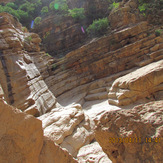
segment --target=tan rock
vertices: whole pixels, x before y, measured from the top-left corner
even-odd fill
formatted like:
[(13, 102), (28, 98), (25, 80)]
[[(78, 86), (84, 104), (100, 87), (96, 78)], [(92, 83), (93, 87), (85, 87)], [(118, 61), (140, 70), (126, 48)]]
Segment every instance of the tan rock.
[(0, 151), (0, 162), (22, 162), (26, 163), (33, 162), (37, 163), (38, 162), (38, 158), (42, 148), (43, 142), (43, 134), (42, 125), (41, 121), (40, 121), (36, 119), (32, 116), (22, 113), (21, 111), (10, 106), (6, 104), (0, 99)]
[(44, 56), (38, 52), (40, 48), (39, 49), (39, 44), (41, 40), (37, 34), (33, 33), (23, 33), (21, 24), (9, 14), (5, 13), (0, 13), (1, 18), (0, 19), (1, 22), (0, 27), (1, 28), (0, 33), (0, 41), (2, 44), (0, 45), (1, 51), (0, 55), (1, 59), (0, 66), (0, 72), (1, 76), (0, 81), (4, 92), (5, 100), (10, 104), (14, 106), (23, 111), (28, 110), (25, 112), (37, 116), (46, 112), (50, 110), (55, 107), (56, 103), (56, 99), (52, 93), (48, 88), (41, 75), (39, 68), (41, 67), (47, 68), (47, 61), (42, 60), (41, 65), (36, 64), (36, 62), (40, 62), (40, 58)]
[(162, 154), (163, 146), (163, 116), (162, 114), (163, 110), (163, 101), (155, 101), (157, 102), (152, 102), (142, 105), (140, 105), (132, 109), (128, 110), (123, 110), (107, 112), (101, 116), (100, 120), (96, 120), (97, 126), (95, 130), (95, 137), (98, 142), (101, 146), (103, 150), (114, 163), (120, 162), (123, 163), (147, 162), (162, 162), (163, 158)]
[(162, 91), (163, 89), (162, 83), (163, 81), (163, 60), (150, 64), (122, 77), (118, 78), (113, 84), (109, 92), (108, 96), (109, 100), (108, 100), (110, 104), (119, 105), (127, 105), (132, 103), (138, 100), (139, 99), (147, 97), (155, 93), (155, 92)]
[(96, 163), (112, 163), (112, 162), (102, 150), (102, 149), (98, 143), (99, 142), (96, 142), (92, 143), (88, 145), (84, 146), (81, 148), (80, 149), (77, 156), (78, 160), (79, 163), (83, 163), (87, 162), (91, 163), (89, 162)]
[(88, 144), (94, 139), (93, 128), (94, 126), (92, 122), (88, 117), (84, 115), (84, 113), (81, 109), (81, 105), (75, 105), (70, 107), (62, 108), (56, 108), (45, 114), (39, 117), (40, 120), (42, 120), (44, 132), (44, 135), (48, 137), (55, 142), (55, 143), (60, 144), (61, 147), (66, 148), (75, 158), (76, 156), (78, 151), (83, 145)]
[(51, 140), (49, 140), (49, 139), (45, 137), (44, 140), (43, 147), (40, 154), (39, 159), (39, 163), (76, 163), (78, 162), (74, 159), (73, 158), (66, 150), (61, 148), (60, 146), (56, 144)]
[(109, 16), (109, 20), (112, 28), (114, 29), (129, 25), (130, 24), (134, 24), (140, 21), (139, 13), (137, 9), (138, 5), (138, 3), (137, 2), (133, 0), (129, 0), (124, 6), (125, 7), (120, 7), (117, 9), (113, 9)]

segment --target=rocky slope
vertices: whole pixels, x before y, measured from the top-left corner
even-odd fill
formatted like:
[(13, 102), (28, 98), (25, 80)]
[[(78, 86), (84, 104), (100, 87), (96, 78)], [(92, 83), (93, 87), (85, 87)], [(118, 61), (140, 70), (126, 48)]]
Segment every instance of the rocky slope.
[[(0, 132), (2, 134), (0, 142), (3, 146), (0, 157), (3, 161), (22, 159), (34, 159), (34, 162), (77, 162), (72, 157), (78, 158), (78, 162), (110, 162), (109, 158), (114, 162), (129, 162), (131, 159), (136, 162), (147, 161), (159, 162), (163, 158), (159, 153), (156, 157), (156, 152), (162, 151), (162, 101), (155, 100), (162, 100), (162, 88), (163, 37), (162, 33), (156, 34), (156, 29), (161, 29), (161, 26), (154, 26), (142, 20), (137, 9), (137, 4), (131, 0), (125, 3), (109, 16), (111, 27), (107, 35), (95, 39), (75, 50), (70, 52), (64, 57), (60, 59), (55, 59), (49, 56), (39, 48), (40, 39), (37, 34), (22, 31), (22, 25), (17, 20), (10, 15), (5, 13), (0, 14), (0, 72), (1, 76), (0, 81), (0, 95), (2, 99), (0, 105), (0, 113), (2, 118)], [(129, 138), (130, 134), (135, 137), (142, 138), (143, 142), (127, 143), (110, 143), (108, 137)], [(4, 135), (8, 135), (8, 140), (12, 140), (11, 147), (11, 158), (7, 158), (6, 147), (8, 143)], [(38, 143), (34, 148), (37, 152), (31, 153), (29, 147), (33, 146), (35, 135), (40, 138)], [(28, 133), (22, 132), (21, 125), (25, 123)], [(27, 148), (26, 141), (19, 140), (23, 137), (32, 145)], [(17, 133), (18, 129), (21, 129), (18, 138), (11, 135)], [(134, 105), (150, 102), (148, 101), (153, 101), (152, 103), (141, 105), (134, 108)], [(16, 110), (5, 104), (4, 101), (20, 110)], [(21, 112), (28, 113), (38, 117), (37, 119)], [(113, 104), (126, 106), (115, 106), (108, 104), (114, 100)], [(97, 125), (94, 137), (94, 121)], [(6, 107), (10, 110), (10, 114), (6, 113)], [(15, 158), (14, 147), (18, 152)], [(23, 147), (27, 150), (24, 155), (22, 148)], [(8, 120), (13, 118), (13, 124)], [(59, 153), (56, 158), (56, 150)], [(136, 127), (140, 125), (140, 130)], [(144, 142), (146, 139), (149, 143)], [(121, 17), (117, 16), (121, 13)], [(40, 132), (37, 136), (37, 131)], [(152, 140), (156, 142), (149, 142)], [(5, 121), (6, 129), (4, 126)]]
[[(77, 21), (70, 16), (60, 13), (49, 12), (47, 16), (43, 16), (41, 21), (40, 24), (34, 26), (33, 32), (38, 33), (42, 40), (43, 40), (42, 43), (46, 52), (55, 57), (61, 57), (65, 54), (79, 47), (87, 40), (87, 36), (85, 32), (82, 31), (82, 26), (86, 31), (86, 26), (87, 26), (94, 20), (92, 19), (98, 18), (102, 16), (107, 15), (108, 11), (109, 2), (107, 1), (91, 0), (76, 1), (72, 0), (68, 0), (67, 3), (69, 9), (78, 8), (84, 8), (85, 10), (85, 14), (87, 15), (86, 19), (82, 20), (81, 22)], [(43, 0), (43, 3), (47, 4)]]
[[(21, 30), (21, 26), (10, 14), (3, 13), (1, 16), (1, 43), (1, 60), (0, 69), (1, 77), (0, 81), (4, 92), (4, 98), (6, 102), (29, 114), (36, 116), (41, 116), (38, 118), (43, 121), (44, 135), (51, 139), (65, 148), (72, 154), (76, 156), (78, 151), (83, 145), (88, 144), (94, 139), (93, 129), (94, 125), (90, 120), (84, 113), (80, 105), (72, 105), (71, 107), (67, 108), (62, 107), (56, 100), (55, 96), (52, 93), (48, 88), (41, 75), (40, 72), (45, 75), (49, 74), (48, 71), (45, 74), (45, 68), (47, 71), (47, 64), (52, 60), (45, 53), (39, 51), (39, 45), (40, 39), (37, 34), (31, 33), (23, 33)], [(56, 117), (51, 119), (50, 117)], [(45, 114), (42, 116), (39, 115)]]
[[(114, 13), (110, 14), (114, 17), (110, 20), (111, 26), (113, 29), (110, 34), (97, 39), (95, 39), (81, 47), (69, 53), (63, 58), (50, 65), (49, 66), (49, 71), (53, 74), (48, 77), (43, 77), (50, 90), (52, 91), (57, 98), (61, 104), (67, 104), (72, 102), (79, 102), (82, 104), (87, 101), (86, 95), (89, 95), (92, 90), (103, 89), (102, 94), (107, 100), (106, 94), (109, 93), (109, 88), (114, 80), (118, 77), (128, 73), (133, 69), (137, 69), (153, 62), (158, 61), (162, 59), (163, 39), (162, 34), (158, 36), (155, 34), (155, 30), (161, 28), (161, 26), (154, 26), (145, 21), (141, 21), (141, 18), (137, 9), (130, 7), (130, 3), (128, 3)], [(76, 96), (80, 90), (80, 98), (76, 99)], [(118, 19), (117, 13), (119, 13), (120, 11), (121, 17)], [(130, 21), (131, 18), (136, 21)], [(124, 22), (121, 21), (123, 18)]]

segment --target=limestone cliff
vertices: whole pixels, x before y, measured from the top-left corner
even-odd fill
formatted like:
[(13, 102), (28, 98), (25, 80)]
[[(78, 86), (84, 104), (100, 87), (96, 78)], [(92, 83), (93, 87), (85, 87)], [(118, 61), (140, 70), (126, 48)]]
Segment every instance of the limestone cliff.
[(1, 13), (0, 16), (0, 50), (1, 48), (0, 55), (1, 60), (0, 65), (0, 73), (1, 75), (0, 82), (4, 91), (5, 99), (8, 103), (16, 107), (33, 115), (37, 115), (42, 114), (55, 107), (56, 103), (56, 100), (53, 94), (49, 91), (48, 87), (43, 80), (38, 69), (34, 63), (35, 57), (40, 55), (39, 61), (37, 58), (37, 62), (42, 62), (42, 66), (47, 62), (41, 58), (42, 53), (40, 51), (39, 44), (41, 40), (37, 34), (31, 33), (23, 33), (21, 24), (14, 18), (10, 15), (6, 13)]
[[(108, 88), (111, 81), (111, 75), (119, 74), (119, 76), (122, 76), (129, 71), (134, 71), (131, 69), (136, 69), (144, 66), (148, 64), (162, 59), (163, 39), (161, 32), (160, 35), (156, 35), (155, 30), (161, 28), (161, 26), (154, 26), (145, 21), (141, 21), (137, 9), (133, 8), (128, 5), (119, 9), (113, 16), (110, 20), (113, 29), (110, 34), (97, 39), (95, 39), (81, 47), (69, 53), (64, 57), (49, 66), (49, 71), (51, 71), (51, 75), (48, 77), (43, 77), (49, 88), (59, 100), (64, 98), (68, 101), (72, 101), (79, 90), (82, 97), (77, 101), (83, 102), (85, 96), (93, 89), (98, 89), (101, 87)], [(121, 18), (117, 19), (117, 12), (121, 12), (123, 19), (126, 20), (123, 24), (119, 24)], [(102, 84), (98, 85), (92, 84), (98, 82), (98, 80), (103, 79)], [(135, 17), (135, 21), (128, 21), (133, 17)], [(107, 89), (105, 93), (109, 93), (109, 89)], [(117, 20), (117, 23), (114, 21)], [(135, 10), (135, 14), (133, 13)], [(118, 73), (122, 73), (121, 75)]]

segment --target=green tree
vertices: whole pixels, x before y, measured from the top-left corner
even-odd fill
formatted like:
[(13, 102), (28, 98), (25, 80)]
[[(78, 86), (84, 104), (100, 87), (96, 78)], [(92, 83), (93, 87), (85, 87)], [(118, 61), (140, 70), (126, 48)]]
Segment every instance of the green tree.
[(109, 24), (109, 22), (107, 18), (101, 18), (103, 19), (94, 20), (92, 24), (90, 25), (89, 26), (86, 30), (88, 34), (90, 34), (92, 36), (101, 35), (105, 33)]
[(34, 23), (37, 25), (40, 24), (40, 23), (42, 19), (41, 17), (37, 17), (34, 19)]
[(76, 21), (79, 21), (85, 18), (85, 12), (84, 8), (75, 8), (71, 10), (67, 10), (69, 11), (69, 15), (73, 17)]
[(56, 1), (52, 1), (49, 5), (49, 8), (53, 11), (59, 11), (57, 12), (67, 13), (68, 11), (68, 6), (66, 0), (54, 0)]
[(44, 15), (42, 14), (47, 14), (49, 11), (47, 6), (45, 6), (41, 9), (41, 14)]
[(31, 15), (34, 13), (35, 9), (35, 4), (31, 3), (27, 1), (23, 4), (21, 5), (20, 5), (19, 9), (24, 11)]
[(16, 10), (18, 9), (18, 7), (15, 3), (11, 2), (10, 2), (6, 4), (6, 6)]

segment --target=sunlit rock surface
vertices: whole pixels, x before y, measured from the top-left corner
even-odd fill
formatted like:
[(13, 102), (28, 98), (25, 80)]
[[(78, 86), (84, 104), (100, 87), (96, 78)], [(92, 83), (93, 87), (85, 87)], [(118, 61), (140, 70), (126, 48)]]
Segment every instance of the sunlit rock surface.
[(148, 98), (151, 96), (153, 96), (153, 98), (157, 98), (154, 95), (155, 93), (163, 91), (163, 60), (160, 60), (160, 61), (153, 63), (150, 64), (128, 74), (115, 80), (111, 88), (110, 88), (108, 96), (109, 100), (108, 100), (110, 104), (117, 105), (128, 105), (142, 98)]
[[(35, 62), (35, 55), (39, 56), (42, 52), (39, 52), (39, 47), (40, 39), (37, 34), (31, 33), (23, 33), (21, 24), (14, 18), (10, 15), (6, 13), (0, 13), (0, 20), (1, 21), (0, 28), (0, 50), (1, 48), (0, 55), (1, 60), (0, 65), (0, 72), (1, 76), (0, 81), (4, 92), (5, 100), (10, 104), (30, 114), (37, 116), (46, 112), (51, 109), (55, 107), (56, 103), (56, 99), (52, 93), (48, 88), (41, 75), (39, 69), (34, 62)], [(43, 60), (42, 58), (42, 65), (44, 65)], [(39, 62), (39, 59), (36, 60)]]
[(65, 150), (63, 150), (60, 146), (56, 145), (53, 141), (43, 136), (42, 122), (39, 120), (30, 115), (26, 114), (15, 108), (7, 104), (1, 99), (0, 100), (0, 147), (1, 145), (0, 152), (0, 162), (2, 163), (7, 162), (11, 162), (38, 163), (61, 162), (65, 162), (76, 163), (77, 161), (73, 159), (73, 157)]
[(94, 138), (94, 134), (93, 130), (94, 128), (94, 124), (89, 118), (89, 117), (84, 114), (80, 105), (73, 105), (68, 107), (62, 108), (56, 108), (45, 114), (39, 117), (43, 124), (44, 134), (47, 138), (48, 137), (62, 147), (67, 149), (72, 155), (76, 157), (78, 150), (83, 146), (90, 143)]
[(95, 137), (98, 142), (104, 151), (112, 161), (113, 163), (122, 162), (126, 163), (145, 162), (162, 162), (163, 158), (162, 154), (163, 146), (163, 113), (162, 115), (163, 109), (163, 101), (158, 101), (152, 102), (146, 104), (140, 105), (132, 109), (116, 111), (107, 112), (102, 115), (100, 119), (96, 121), (97, 126), (95, 130)]

